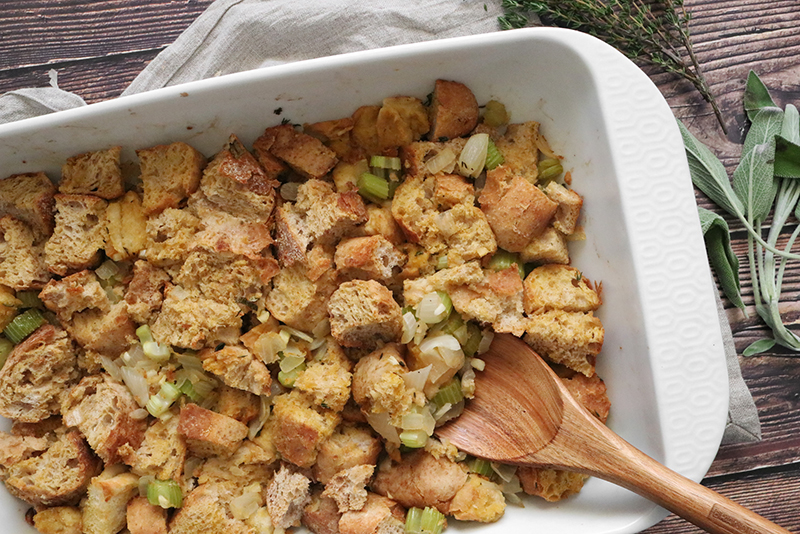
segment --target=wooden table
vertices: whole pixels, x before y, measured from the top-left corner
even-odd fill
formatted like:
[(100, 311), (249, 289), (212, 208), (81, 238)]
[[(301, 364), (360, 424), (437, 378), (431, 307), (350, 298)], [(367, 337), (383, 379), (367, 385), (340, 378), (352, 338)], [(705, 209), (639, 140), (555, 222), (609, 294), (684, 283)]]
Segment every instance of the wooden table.
[[(176, 38), (212, 2), (208, 0), (5, 0), (0, 9), (0, 92), (49, 84), (48, 71), (56, 69), (60, 88), (77, 93), (90, 103), (117, 97), (147, 63)], [(695, 49), (712, 89), (717, 96), (728, 127), (728, 136), (723, 135), (709, 106), (686, 83), (666, 74), (650, 73), (678, 117), (720, 156), (730, 174), (738, 161), (745, 123), (741, 97), (749, 69), (757, 71), (779, 105), (793, 103), (800, 106), (800, 3), (796, 0), (685, 0), (694, 17), (692, 27)], [(800, 359), (790, 352), (779, 348), (741, 362), (743, 375), (755, 399), (762, 423), (763, 440), (755, 444), (723, 446), (703, 483), (793, 531), (800, 532)], [(745, 302), (751, 307), (749, 320), (727, 303), (738, 352), (770, 333), (752, 310), (753, 296), (745, 260), (741, 270)], [(800, 265), (794, 265), (787, 273), (783, 300), (785, 321), (800, 321)], [(647, 531), (653, 534), (699, 532), (697, 528), (672, 516)], [(734, 234), (734, 250), (743, 258), (746, 250), (745, 233), (738, 222), (728, 219)], [(698, 202), (709, 209), (715, 209), (699, 191)], [(789, 232), (798, 221), (791, 220)]]

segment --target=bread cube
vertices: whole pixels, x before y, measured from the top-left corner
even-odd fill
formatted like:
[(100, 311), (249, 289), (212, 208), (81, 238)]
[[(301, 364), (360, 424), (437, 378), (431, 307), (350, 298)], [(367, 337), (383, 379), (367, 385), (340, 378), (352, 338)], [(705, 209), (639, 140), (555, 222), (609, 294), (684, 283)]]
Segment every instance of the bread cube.
[(187, 453), (186, 441), (178, 430), (180, 419), (173, 408), (172, 418), (155, 420), (146, 430), (143, 441), (131, 456), (130, 461), (133, 472), (140, 476), (153, 476), (160, 480), (172, 479), (177, 481), (182, 479), (184, 463)]
[(402, 316), (400, 307), (394, 299), (391, 291), (375, 280), (353, 280), (342, 284), (333, 292), (328, 303), (328, 311), (330, 316), (331, 332), (339, 344), (345, 347), (374, 348), (382, 342), (398, 341), (402, 332)]
[(446, 245), (443, 237), (436, 223), (436, 217), (439, 213), (433, 200), (434, 179), (425, 180), (420, 176), (413, 176), (405, 179), (395, 192), (391, 206), (391, 212), (396, 221), (403, 231), (409, 241), (420, 244), (429, 254), (436, 254), (445, 249)]
[(56, 187), (43, 172), (12, 175), (0, 181), (0, 213), (8, 215), (27, 224), (35, 234), (35, 243), (39, 243), (51, 235), (54, 228), (54, 212)]
[(27, 224), (10, 216), (0, 217), (0, 283), (17, 291), (42, 288), (51, 277), (45, 261), (45, 248), (44, 244), (36, 245), (36, 235)]
[(470, 133), (478, 123), (479, 113), (479, 107), (475, 96), (467, 86), (459, 82), (444, 80), (436, 80), (431, 103), (429, 110), (430, 130), (428, 138), (433, 141), (441, 141), (464, 136)]
[(488, 523), (497, 521), (503, 516), (505, 509), (505, 499), (499, 485), (473, 473), (469, 473), (466, 483), (458, 491), (449, 503), (449, 513), (458, 520)]
[(207, 159), (198, 151), (186, 143), (177, 142), (166, 145), (160, 145), (136, 151), (139, 161), (143, 191), (142, 208), (147, 215), (157, 214), (167, 208), (180, 208), (185, 200), (199, 188), (200, 181)]
[(120, 157), (121, 147), (116, 146), (108, 149), (80, 154), (69, 158), (62, 166), (62, 176), (58, 187), (61, 194), (90, 195), (109, 200), (116, 198), (124, 194), (125, 190), (120, 164)]
[(130, 534), (167, 534), (167, 511), (159, 506), (150, 504), (146, 497), (140, 496), (136, 496), (128, 502), (126, 510), (126, 525)]
[(495, 253), (497, 249), (497, 241), (485, 213), (472, 204), (459, 203), (450, 209), (436, 215), (435, 221), (447, 245), (447, 265), (451, 267)]
[(524, 304), (525, 310), (529, 315), (544, 309), (559, 309), (570, 312), (581, 312), (596, 311), (601, 303), (600, 297), (589, 281), (583, 277), (581, 272), (576, 268), (559, 264), (551, 264), (534, 268), (524, 281)]
[(150, 262), (160, 267), (167, 267), (183, 263), (196, 245), (196, 235), (200, 229), (200, 220), (188, 210), (168, 208), (159, 214), (148, 219), (146, 227), (147, 236), (146, 247), (143, 255)]
[(404, 532), (405, 513), (403, 507), (390, 498), (374, 493), (368, 492), (364, 507), (357, 511), (348, 511), (343, 514), (339, 522), (339, 534), (399, 534)]
[(129, 316), (136, 322), (140, 324), (150, 324), (161, 307), (163, 300), (163, 291), (170, 278), (165, 271), (144, 260), (139, 260), (134, 264), (132, 277), (126, 288), (124, 296)]
[(418, 140), (429, 131), (430, 127), (426, 109), (418, 98), (406, 96), (384, 98), (376, 120), (376, 128), (380, 147), (384, 149), (388, 148), (404, 146)]
[(228, 386), (252, 393), (256, 395), (269, 395), (272, 381), (269, 369), (246, 348), (238, 345), (227, 345), (218, 351), (207, 349), (200, 353), (203, 369), (217, 376)]
[(342, 240), (337, 246), (334, 259), (339, 275), (346, 279), (370, 279), (382, 281), (388, 281), (399, 272), (406, 259), (405, 255), (383, 236), (379, 235), (374, 235), (367, 237), (358, 237)]
[(523, 490), (526, 494), (540, 497), (550, 502), (556, 502), (579, 492), (583, 486), (588, 477), (582, 474), (559, 470), (528, 467), (520, 467), (517, 472)]
[(267, 488), (266, 495), (266, 504), (274, 527), (284, 529), (294, 526), (299, 526), (302, 513), (304, 508), (310, 501), (310, 496), (309, 492), (310, 480), (298, 473), (292, 473), (283, 465), (280, 470), (276, 473), (274, 478)]
[(408, 413), (412, 404), (414, 390), (407, 385), (402, 375), (409, 371), (408, 367), (396, 344), (390, 344), (361, 358), (354, 367), (352, 390), (353, 399), (360, 407), (365, 415), (388, 413), (391, 423), (399, 427), (403, 415)]
[(523, 123), (509, 124), (504, 135), (494, 142), (504, 159), (504, 165), (508, 167), (512, 174), (519, 176), (532, 183), (536, 183), (538, 176), (539, 146), (539, 123), (532, 121)]
[(476, 200), (474, 186), (463, 177), (456, 174), (437, 174), (435, 177), (434, 201), (438, 208), (446, 210), (460, 204), (472, 207)]
[[(448, 174), (454, 171), (459, 157), (468, 139), (460, 137), (442, 141), (418, 141), (402, 147), (400, 151), (400, 155), (406, 177), (426, 177), (441, 173)], [(437, 162), (433, 166), (433, 173), (431, 169), (432, 162)]]
[(33, 518), (33, 526), (42, 534), (83, 534), (81, 513), (78, 508), (70, 506), (55, 506), (37, 511)]
[(341, 471), (334, 475), (325, 485), (325, 489), (321, 495), (332, 498), (336, 501), (339, 511), (343, 513), (349, 511), (358, 511), (365, 505), (367, 498), (367, 492), (366, 487), (372, 477), (375, 467), (374, 465), (365, 464), (351, 467)]
[(337, 413), (327, 409), (317, 407), (310, 396), (298, 390), (294, 390), (289, 393), (277, 396), (274, 400), (272, 417), (274, 421), (273, 435), (275, 447), (283, 459), (301, 467), (310, 467), (315, 463), (319, 447), (334, 431), (341, 419)]
[(309, 362), (306, 369), (297, 378), (294, 384), (295, 389), (303, 392), (311, 399), (315, 405), (338, 412), (342, 411), (350, 396), (351, 374), (352, 364), (342, 350), (330, 337), (327, 342), (325, 353), (319, 358)]
[(283, 124), (278, 126), (267, 128), (264, 133), (256, 142), (259, 148), (268, 150), (274, 156), (283, 161), (299, 174), (309, 179), (324, 177), (336, 164), (338, 160), (335, 152), (326, 146), (318, 139), (307, 134), (296, 131), (291, 124)]
[(126, 526), (128, 502), (138, 493), (139, 477), (125, 470), (119, 465), (107, 467), (99, 476), (93, 478), (87, 489), (87, 494), (81, 505), (83, 530), (89, 534), (102, 534), (118, 532)]
[(230, 417), (202, 408), (195, 404), (190, 403), (181, 408), (178, 431), (186, 440), (187, 448), (195, 455), (204, 458), (214, 456), (230, 457), (248, 435), (248, 427), (242, 423)]
[(583, 203), (583, 199), (575, 191), (570, 190), (551, 180), (544, 189), (545, 194), (552, 200), (558, 204), (553, 220), (553, 224), (554, 228), (566, 235), (571, 235), (576, 231), (578, 220)]
[(325, 485), (337, 472), (360, 465), (376, 465), (379, 454), (383, 450), (382, 443), (366, 425), (340, 425), (332, 435), (320, 445), (316, 462), (313, 468), (314, 478)]
[(547, 226), (538, 236), (534, 236), (524, 247), (519, 253), (520, 259), (525, 263), (533, 262), (549, 264), (551, 263), (566, 264), (570, 263), (569, 251), (566, 237), (552, 226)]
[(50, 272), (62, 276), (82, 270), (96, 267), (101, 260), (106, 236), (106, 215), (107, 201), (92, 195), (55, 194), (56, 212), (54, 233), (45, 245), (45, 262)]
[(137, 257), (146, 245), (146, 236), (147, 218), (143, 210), (141, 201), (137, 193), (129, 191), (120, 199), (110, 202), (106, 209), (106, 230), (105, 251), (107, 256), (114, 261), (130, 260)]
[(602, 347), (604, 338), (604, 329), (599, 319), (590, 312), (586, 313), (557, 310), (547, 310), (530, 316), (524, 340), (539, 354), (550, 361), (564, 365), (569, 368), (588, 376), (595, 374), (595, 360)]
[(295, 264), (280, 271), (272, 280), (273, 286), (265, 301), (266, 307), (275, 318), (292, 327), (307, 332), (312, 332), (317, 325), (328, 317), (328, 301), (331, 295), (337, 287), (335, 278), (330, 271), (319, 278), (315, 281), (311, 281), (306, 275), (307, 269), (301, 264)]

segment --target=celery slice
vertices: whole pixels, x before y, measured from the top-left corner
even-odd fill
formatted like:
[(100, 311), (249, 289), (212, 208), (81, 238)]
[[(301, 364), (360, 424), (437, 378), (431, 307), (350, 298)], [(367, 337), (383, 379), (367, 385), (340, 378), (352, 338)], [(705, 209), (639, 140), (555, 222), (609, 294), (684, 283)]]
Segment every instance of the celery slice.
[(136, 329), (136, 334), (142, 344), (153, 341), (152, 334), (149, 325), (142, 325)]
[(525, 275), (525, 269), (523, 264), (519, 259), (517, 255), (502, 249), (498, 249), (496, 253), (492, 257), (489, 262), (489, 268), (495, 271), (502, 271), (516, 264), (520, 276), (524, 281)]
[(362, 173), (357, 182), (359, 193), (369, 200), (377, 199), (381, 200), (385, 200), (389, 198), (390, 189), (388, 180), (375, 175), (371, 173)]
[(495, 473), (489, 461), (481, 458), (473, 458), (468, 465), (470, 471), (483, 476), (490, 479), (495, 475)]
[(149, 483), (147, 487), (147, 498), (150, 503), (155, 506), (159, 506), (165, 509), (172, 508), (180, 508), (182, 504), (182, 492), (178, 483), (171, 479), (169, 480), (155, 480)]
[(538, 162), (538, 180), (544, 182), (552, 180), (558, 177), (563, 172), (563, 168), (559, 160), (552, 158), (545, 158)]
[(490, 138), (488, 143), (487, 152), (487, 156), (485, 166), (486, 170), (492, 170), (505, 162), (504, 158), (495, 144)]
[(14, 344), (18, 344), (46, 322), (44, 317), (40, 311), (36, 308), (32, 308), (17, 316), (7, 325), (4, 331), (4, 335)]
[(385, 156), (375, 155), (371, 157), (369, 166), (374, 168), (387, 169), (398, 171), (401, 170), (401, 159), (398, 157), (393, 157)]
[(301, 373), (306, 370), (306, 363), (301, 363), (300, 365), (287, 372), (279, 371), (278, 375), (278, 379), (279, 383), (285, 387), (290, 388), (294, 387), (294, 383)]
[(456, 377), (441, 387), (432, 400), (438, 406), (443, 406), (448, 403), (453, 405), (464, 399), (460, 381)]
[(445, 516), (435, 508), (431, 507), (426, 507), (422, 512), (420, 520), (420, 532), (423, 534), (441, 534), (444, 527)]
[(402, 444), (403, 445), (410, 448), (423, 448), (427, 442), (428, 436), (424, 430), (406, 430), (401, 433), (399, 437)]
[(462, 350), (466, 356), (471, 357), (477, 353), (482, 337), (480, 329), (476, 324), (471, 322), (467, 324), (468, 332), (468, 339), (462, 346)]
[(27, 308), (35, 308), (44, 309), (43, 304), (38, 295), (37, 291), (20, 291), (16, 293), (16, 297), (22, 304), (20, 307), (24, 309)]
[(4, 337), (0, 336), (0, 369), (3, 367), (9, 356), (13, 350), (14, 344), (9, 340)]

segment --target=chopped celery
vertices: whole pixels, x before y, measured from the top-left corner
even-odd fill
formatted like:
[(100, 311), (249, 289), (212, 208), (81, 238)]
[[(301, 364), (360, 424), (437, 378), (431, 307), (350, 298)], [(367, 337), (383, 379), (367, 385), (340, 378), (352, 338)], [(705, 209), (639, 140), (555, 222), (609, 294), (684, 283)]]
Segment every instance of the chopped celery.
[(362, 173), (357, 182), (359, 193), (369, 200), (378, 199), (379, 201), (388, 199), (390, 191), (389, 182), (385, 179), (370, 173)]
[(158, 480), (154, 480), (149, 483), (147, 487), (147, 500), (154, 506), (159, 506), (164, 509), (173, 508), (180, 508), (182, 504), (182, 492), (178, 483), (171, 479), (166, 481)]
[(16, 297), (22, 304), (20, 307), (24, 309), (27, 308), (38, 308), (42, 309), (44, 308), (43, 304), (38, 295), (37, 291), (20, 291), (16, 293)]
[(179, 386), (180, 391), (188, 397), (194, 402), (198, 402), (202, 400), (202, 398), (199, 394), (195, 388), (193, 384), (190, 379), (185, 379)]
[(460, 328), (465, 324), (463, 319), (460, 314), (458, 312), (450, 314), (446, 321), (441, 324), (441, 331), (447, 334), (453, 335)]
[(387, 169), (398, 171), (401, 170), (401, 159), (398, 157), (392, 157), (375, 155), (371, 157), (369, 166), (374, 168)]
[(3, 333), (12, 343), (17, 344), (23, 340), (45, 323), (45, 319), (41, 312), (36, 308), (32, 308), (17, 316), (7, 325)]
[(424, 430), (406, 430), (401, 433), (399, 437), (402, 444), (403, 445), (410, 448), (423, 448), (427, 442), (428, 436)]
[(405, 534), (420, 534), (421, 530), (421, 519), (423, 510), (419, 508), (415, 507), (410, 507), (407, 512), (405, 527)]
[(3, 367), (8, 357), (13, 350), (14, 344), (10, 341), (4, 337), (0, 336), (0, 369)]
[(294, 387), (294, 383), (301, 373), (306, 370), (306, 363), (302, 363), (288, 372), (279, 371), (278, 376), (278, 382), (285, 387), (290, 388)]
[(163, 363), (169, 360), (171, 353), (170, 349), (168, 345), (162, 345), (152, 340), (141, 343), (145, 355), (150, 359), (159, 363)]
[(492, 170), (505, 162), (504, 158), (495, 144), (490, 137), (487, 149), (487, 156), (485, 166), (487, 170)]
[(477, 352), (481, 342), (482, 335), (479, 327), (473, 323), (469, 322), (467, 327), (468, 329), (468, 339), (462, 346), (462, 350), (466, 356), (470, 357), (474, 356)]
[(445, 520), (445, 516), (435, 508), (431, 507), (426, 507), (421, 514), (420, 525), (420, 530), (421, 534), (441, 534), (444, 527)]
[(510, 115), (503, 104), (500, 102), (495, 100), (491, 100), (486, 103), (484, 110), (483, 121), (487, 126), (494, 127), (498, 127), (507, 124), (510, 120)]
[(544, 182), (552, 180), (558, 177), (563, 171), (563, 167), (558, 159), (550, 158), (544, 158), (538, 162), (538, 180)]
[(120, 272), (120, 270), (116, 263), (109, 259), (103, 262), (95, 271), (96, 276), (102, 280), (106, 281), (111, 279)]
[(516, 264), (521, 278), (525, 279), (525, 271), (523, 263), (519, 259), (517, 255), (502, 249), (498, 249), (489, 262), (489, 268), (496, 271), (502, 271)]
[(437, 258), (435, 269), (438, 271), (441, 270), (448, 268), (448, 258), (446, 254), (440, 254)]
[(145, 406), (148, 412), (155, 417), (159, 417), (164, 414), (177, 399), (181, 396), (182, 392), (177, 386), (169, 382), (164, 382), (161, 387), (158, 393), (150, 396)]
[(142, 325), (136, 329), (136, 334), (142, 344), (153, 341), (152, 334), (149, 325)]
[(445, 308), (445, 319), (449, 317), (453, 309), (453, 304), (451, 299), (447, 293), (443, 291), (436, 291), (440, 299), (442, 304)]
[(448, 383), (441, 387), (432, 400), (436, 405), (441, 406), (449, 403), (453, 405), (459, 402), (464, 398), (461, 386), (460, 380), (453, 378)]
[(490, 462), (487, 460), (479, 458), (473, 458), (468, 465), (470, 471), (475, 473), (486, 477), (491, 479), (495, 474)]

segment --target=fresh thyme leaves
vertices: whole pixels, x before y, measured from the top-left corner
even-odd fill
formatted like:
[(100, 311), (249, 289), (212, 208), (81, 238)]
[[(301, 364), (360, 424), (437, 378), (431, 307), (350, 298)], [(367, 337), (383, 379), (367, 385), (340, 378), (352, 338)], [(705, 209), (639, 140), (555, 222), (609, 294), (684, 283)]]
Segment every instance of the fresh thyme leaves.
[(711, 106), (723, 131), (728, 133), (719, 107), (702, 73), (693, 49), (688, 25), (692, 14), (685, 9), (683, 0), (501, 0), (505, 13), (499, 20), (501, 27), (507, 29), (524, 27), (529, 22), (526, 13), (533, 13), (556, 25), (579, 30), (599, 38), (618, 49), (629, 58), (653, 65), (688, 80)]
[[(779, 309), (779, 301), (787, 261), (800, 259), (799, 255), (790, 252), (800, 232), (798, 224), (781, 249), (777, 245), (790, 216), (800, 219), (800, 114), (791, 103), (783, 110), (774, 103), (767, 89), (755, 73), (750, 72), (744, 97), (744, 106), (751, 123), (743, 148), (740, 162), (734, 172), (732, 185), (718, 159), (679, 123), (689, 162), (693, 183), (722, 208), (739, 219), (748, 231), (748, 259), (753, 287), (755, 309), (772, 331), (773, 339), (760, 340), (747, 347), (743, 354), (748, 356), (764, 352), (777, 344), (800, 353), (800, 337), (783, 324)], [(710, 259), (726, 295), (738, 307), (744, 309), (739, 292), (736, 262), (731, 261), (729, 239), (716, 237), (709, 242), (707, 231), (720, 232), (721, 224), (700, 207), (700, 215)], [(771, 215), (772, 219), (765, 239), (761, 226)]]

